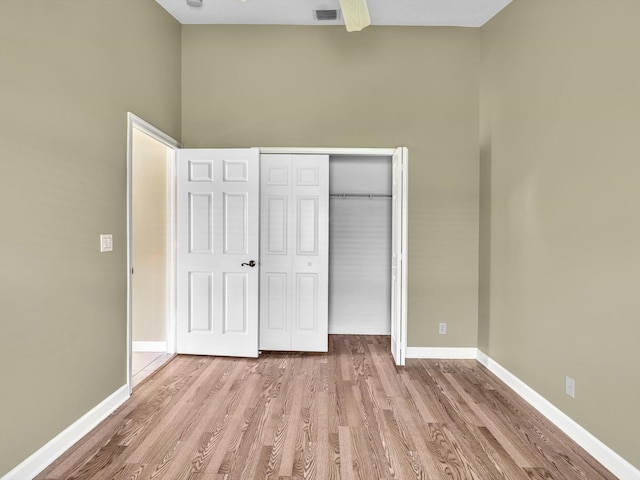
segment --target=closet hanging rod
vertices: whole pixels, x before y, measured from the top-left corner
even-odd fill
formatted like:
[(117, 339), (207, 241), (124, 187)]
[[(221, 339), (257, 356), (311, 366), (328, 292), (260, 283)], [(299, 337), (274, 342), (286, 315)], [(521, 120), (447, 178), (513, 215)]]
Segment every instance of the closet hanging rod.
[(339, 194), (330, 194), (330, 198), (390, 198), (393, 196), (390, 194), (353, 194), (341, 193)]

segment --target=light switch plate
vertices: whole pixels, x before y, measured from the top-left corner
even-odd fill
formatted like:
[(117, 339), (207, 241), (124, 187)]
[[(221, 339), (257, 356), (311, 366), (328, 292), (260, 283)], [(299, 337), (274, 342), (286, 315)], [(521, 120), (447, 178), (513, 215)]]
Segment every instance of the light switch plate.
[(109, 252), (113, 251), (113, 245), (112, 234), (101, 234), (100, 237), (100, 252)]

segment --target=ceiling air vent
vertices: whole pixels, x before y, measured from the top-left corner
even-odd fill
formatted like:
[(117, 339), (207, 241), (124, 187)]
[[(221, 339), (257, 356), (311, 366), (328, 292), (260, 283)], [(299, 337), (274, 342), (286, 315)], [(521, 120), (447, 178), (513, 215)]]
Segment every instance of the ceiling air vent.
[(335, 21), (340, 20), (340, 10), (334, 9), (318, 9), (313, 11), (315, 20), (319, 22), (326, 21)]

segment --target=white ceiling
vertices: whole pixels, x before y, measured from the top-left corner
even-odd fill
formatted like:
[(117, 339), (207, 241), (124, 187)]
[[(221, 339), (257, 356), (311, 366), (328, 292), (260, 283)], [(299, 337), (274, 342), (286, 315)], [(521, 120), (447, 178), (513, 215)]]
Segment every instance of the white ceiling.
[[(318, 22), (314, 19), (313, 10), (318, 9), (340, 9), (338, 0), (203, 0), (203, 7), (192, 7), (187, 5), (186, 0), (155, 0), (182, 24), (272, 24), (295, 25), (343, 25), (343, 20)], [(372, 25), (444, 26), (480, 27), (511, 2), (513, 0), (367, 0)]]

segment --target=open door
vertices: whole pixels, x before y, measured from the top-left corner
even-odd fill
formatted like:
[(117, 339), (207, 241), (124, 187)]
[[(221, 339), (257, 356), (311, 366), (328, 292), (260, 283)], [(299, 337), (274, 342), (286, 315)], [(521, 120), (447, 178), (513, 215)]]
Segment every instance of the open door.
[(178, 151), (177, 233), (178, 239), (177, 272), (177, 353), (250, 357), (258, 357), (259, 209), (259, 149), (183, 149)]
[(391, 351), (396, 364), (400, 366), (405, 365), (406, 347), (406, 327), (407, 269), (406, 262), (407, 240), (407, 171), (408, 149), (400, 146), (394, 153), (392, 159), (392, 223), (391, 294)]

